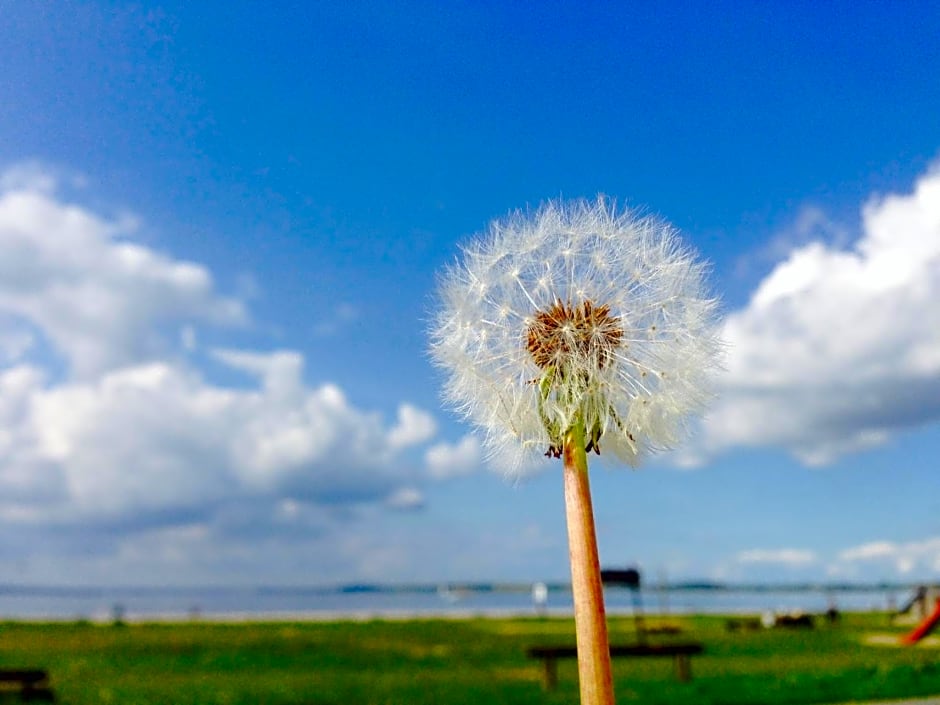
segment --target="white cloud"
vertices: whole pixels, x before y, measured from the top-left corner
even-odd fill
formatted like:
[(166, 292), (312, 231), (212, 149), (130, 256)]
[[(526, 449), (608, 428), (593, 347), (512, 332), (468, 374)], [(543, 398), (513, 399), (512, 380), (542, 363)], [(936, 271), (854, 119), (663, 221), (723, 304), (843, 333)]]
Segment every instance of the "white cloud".
[(264, 389), (274, 397), (289, 397), (296, 392), (299, 386), (304, 362), (303, 356), (296, 351), (284, 350), (267, 353), (252, 352), (242, 350), (216, 349), (209, 352), (212, 356), (230, 367), (260, 378)]
[(813, 551), (801, 549), (785, 548), (783, 549), (750, 549), (738, 553), (735, 560), (739, 563), (746, 564), (775, 564), (796, 567), (806, 566), (817, 561), (817, 556)]
[(334, 384), (311, 388), (301, 382), (299, 361), (285, 353), (274, 353), (264, 362), (261, 355), (246, 355), (268, 370), (260, 389), (236, 390), (210, 385), (198, 373), (161, 362), (123, 368), (91, 381), (75, 381), (47, 387), (41, 370), (25, 365), (0, 371), (0, 516), (18, 520), (110, 522), (137, 517), (210, 512), (214, 504), (250, 497), (296, 497), (326, 504), (382, 501), (410, 480), (411, 473), (401, 468), (400, 425), (387, 427), (379, 415), (356, 410)]
[(848, 549), (840, 553), (839, 560), (850, 561), (878, 559), (895, 556), (899, 548), (893, 543), (886, 541), (876, 541)]
[(940, 573), (940, 535), (907, 542), (894, 542), (886, 540), (872, 541), (822, 555), (813, 550), (797, 548), (753, 549), (740, 551), (721, 567), (722, 579), (739, 579), (744, 575), (752, 575), (756, 570), (762, 578), (798, 574), (814, 579), (857, 579), (865, 581), (912, 579), (930, 579)]
[(931, 573), (940, 572), (940, 537), (931, 537), (924, 540), (898, 543), (883, 540), (866, 543), (844, 550), (838, 555), (837, 572), (846, 572), (845, 568), (855, 567), (861, 564), (880, 564), (889, 566), (902, 575), (908, 575), (914, 572)]
[(404, 448), (422, 443), (433, 437), (437, 429), (436, 422), (431, 415), (409, 404), (401, 404), (398, 410), (398, 424), (390, 430), (388, 440), (391, 446), (395, 448)]
[[(304, 380), (304, 355), (291, 349), (265, 352), (231, 349), (209, 350), (216, 361), (249, 377), (247, 385), (227, 386), (214, 383), (184, 359), (197, 347), (196, 324), (240, 325), (248, 319), (241, 301), (218, 295), (209, 269), (126, 241), (131, 220), (110, 221), (84, 207), (58, 198), (56, 176), (35, 164), (6, 172), (0, 180), (0, 351), (0, 524), (72, 537), (87, 534), (105, 544), (120, 536), (121, 551), (147, 550), (147, 536), (176, 537), (172, 540), (238, 545), (237, 536), (256, 541), (265, 536), (321, 535), (368, 505), (400, 510), (420, 508), (424, 500), (419, 483), (427, 480), (407, 454), (436, 434), (436, 420), (424, 410), (402, 402), (393, 421), (354, 406), (336, 384), (308, 385)], [(71, 364), (65, 374), (50, 365), (49, 346)]]
[(106, 219), (77, 205), (56, 199), (56, 176), (34, 164), (11, 168), (0, 176), (0, 311), (33, 323), (68, 361), (73, 374), (87, 377), (162, 354), (168, 344), (159, 331), (161, 324), (198, 321), (221, 325), (241, 324), (247, 317), (241, 302), (217, 294), (211, 273), (201, 265), (175, 259), (128, 240), (137, 226), (133, 218)]
[(441, 479), (469, 474), (480, 468), (482, 461), (482, 448), (478, 439), (473, 434), (466, 434), (455, 445), (444, 442), (436, 444), (428, 449), (425, 454), (425, 461), (429, 474), (433, 477)]
[(940, 420), (940, 262), (940, 169), (934, 169), (919, 180), (912, 193), (871, 199), (863, 208), (862, 237), (848, 250), (814, 241), (796, 248), (759, 285), (747, 307), (729, 315), (723, 330), (729, 349), (721, 395), (705, 421), (693, 456), (712, 454), (734, 446), (775, 446), (785, 448), (809, 465), (825, 464), (841, 454), (883, 444), (895, 431)]

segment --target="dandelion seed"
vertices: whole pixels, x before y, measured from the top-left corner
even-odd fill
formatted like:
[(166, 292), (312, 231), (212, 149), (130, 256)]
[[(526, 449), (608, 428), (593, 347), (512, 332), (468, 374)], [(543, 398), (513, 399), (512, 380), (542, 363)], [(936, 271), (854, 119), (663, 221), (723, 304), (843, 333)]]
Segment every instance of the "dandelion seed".
[(445, 272), (439, 283), (442, 302), (431, 331), (432, 358), (446, 371), (445, 398), (483, 430), (489, 457), (512, 474), (530, 466), (539, 453), (558, 458), (565, 432), (579, 419), (584, 423), (590, 449), (635, 465), (648, 453), (673, 447), (683, 437), (687, 419), (702, 410), (711, 395), (710, 378), (719, 351), (715, 322), (716, 302), (706, 293), (704, 267), (678, 240), (675, 229), (663, 220), (614, 207), (600, 197), (596, 201), (548, 202), (529, 217), (519, 212), (490, 225), (490, 230), (464, 249), (464, 257)]

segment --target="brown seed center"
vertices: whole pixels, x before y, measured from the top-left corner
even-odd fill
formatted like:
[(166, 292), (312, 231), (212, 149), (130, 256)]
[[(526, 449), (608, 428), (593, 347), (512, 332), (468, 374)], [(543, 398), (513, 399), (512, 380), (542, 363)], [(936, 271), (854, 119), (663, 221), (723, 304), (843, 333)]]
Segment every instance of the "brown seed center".
[(544, 369), (551, 367), (563, 372), (575, 369), (604, 368), (610, 361), (614, 350), (622, 341), (624, 334), (618, 319), (610, 315), (610, 307), (606, 305), (597, 306), (588, 299), (577, 306), (557, 300), (548, 310), (536, 312), (527, 330), (527, 349), (538, 366)]

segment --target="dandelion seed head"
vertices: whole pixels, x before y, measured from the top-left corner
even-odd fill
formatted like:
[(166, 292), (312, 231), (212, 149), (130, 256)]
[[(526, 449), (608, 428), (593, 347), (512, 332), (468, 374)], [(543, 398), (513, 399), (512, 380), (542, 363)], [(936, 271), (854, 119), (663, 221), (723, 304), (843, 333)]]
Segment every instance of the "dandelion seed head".
[(563, 434), (579, 419), (593, 447), (634, 466), (647, 453), (674, 447), (685, 436), (687, 421), (702, 410), (711, 396), (711, 374), (717, 366), (720, 346), (716, 333), (716, 301), (706, 293), (704, 265), (680, 242), (676, 230), (663, 220), (620, 209), (599, 197), (596, 201), (548, 201), (532, 214), (517, 212), (495, 222), (463, 249), (463, 257), (444, 272), (439, 281), (439, 305), (431, 330), (431, 358), (445, 371), (444, 394), (447, 403), (481, 429), (489, 456), (512, 473), (547, 451), (560, 450)]

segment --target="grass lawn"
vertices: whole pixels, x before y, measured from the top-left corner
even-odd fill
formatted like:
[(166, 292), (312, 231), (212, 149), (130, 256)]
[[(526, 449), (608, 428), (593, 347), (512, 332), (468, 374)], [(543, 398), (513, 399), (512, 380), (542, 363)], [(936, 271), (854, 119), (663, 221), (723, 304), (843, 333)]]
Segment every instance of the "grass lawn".
[[(49, 669), (59, 701), (65, 705), (120, 703), (129, 705), (211, 703), (232, 705), (367, 704), (431, 704), (572, 703), (578, 700), (576, 663), (560, 663), (558, 690), (543, 692), (540, 664), (525, 658), (526, 646), (573, 643), (573, 621), (569, 619), (527, 619), (416, 620), (412, 621), (254, 623), (226, 624), (203, 622), (117, 626), (82, 623), (0, 623), (0, 667), (39, 666)], [(884, 699), (940, 693), (940, 647), (936, 639), (912, 649), (892, 646), (903, 629), (890, 627), (884, 614), (849, 614), (833, 627), (819, 621), (815, 629), (728, 632), (724, 618), (711, 616), (673, 619), (683, 630), (678, 636), (654, 638), (701, 641), (706, 653), (692, 658), (693, 681), (677, 683), (671, 659), (616, 659), (613, 664), (617, 702), (682, 705), (837, 702), (868, 699)], [(611, 618), (611, 642), (632, 642), (634, 635), (630, 618)]]

